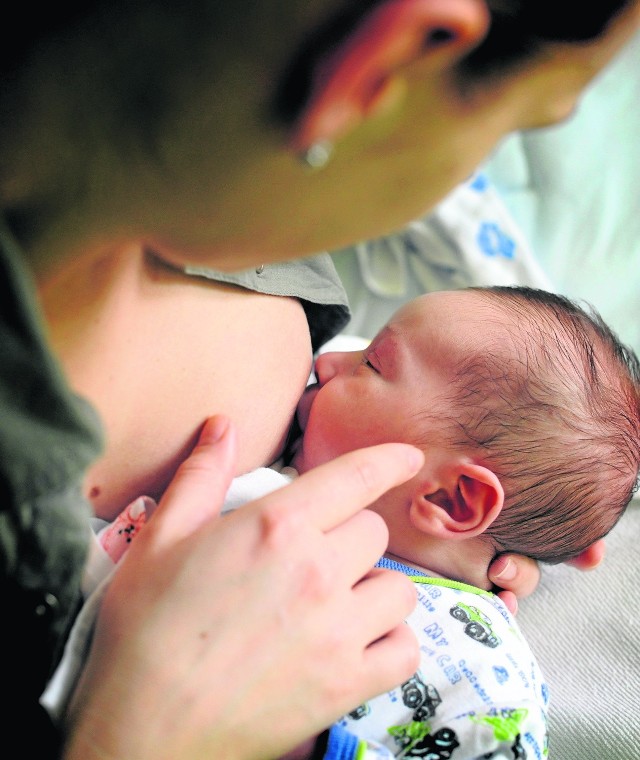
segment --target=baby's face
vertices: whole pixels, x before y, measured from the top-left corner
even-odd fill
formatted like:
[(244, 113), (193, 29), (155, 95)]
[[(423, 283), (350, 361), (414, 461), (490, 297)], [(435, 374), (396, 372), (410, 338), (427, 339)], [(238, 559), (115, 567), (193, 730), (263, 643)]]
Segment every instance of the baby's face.
[(298, 408), (298, 417), (304, 438), (294, 460), (294, 467), (303, 472), (355, 449), (387, 442), (405, 442), (417, 445), (426, 453), (443, 445), (443, 430), (437, 423), (448, 410), (447, 389), (456, 367), (470, 350), (478, 350), (486, 339), (499, 327), (500, 311), (473, 292), (457, 291), (428, 294), (414, 300), (398, 311), (364, 351), (322, 354), (317, 360), (315, 369), (318, 383), (306, 390)]

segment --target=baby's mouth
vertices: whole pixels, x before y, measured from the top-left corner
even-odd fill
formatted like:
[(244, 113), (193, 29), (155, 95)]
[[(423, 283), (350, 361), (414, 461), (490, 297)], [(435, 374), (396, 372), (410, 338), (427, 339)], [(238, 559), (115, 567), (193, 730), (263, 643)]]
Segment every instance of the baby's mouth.
[(309, 385), (303, 394), (297, 408), (296, 415), (299, 427), (303, 433), (306, 429), (309, 418), (312, 405), (316, 395), (320, 388), (320, 387), (317, 383), (315, 384)]

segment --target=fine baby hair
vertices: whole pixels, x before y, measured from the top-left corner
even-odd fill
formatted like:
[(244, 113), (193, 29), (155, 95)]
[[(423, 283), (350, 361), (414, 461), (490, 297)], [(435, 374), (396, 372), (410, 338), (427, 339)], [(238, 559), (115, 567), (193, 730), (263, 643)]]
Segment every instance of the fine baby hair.
[(476, 446), (484, 462), (500, 478), (505, 494), (505, 507), (485, 534), (499, 551), (517, 551), (549, 564), (566, 561), (612, 530), (635, 492), (640, 460), (640, 366), (635, 353), (621, 343), (595, 310), (562, 296), (531, 288), (493, 287), (471, 289), (503, 310), (508, 317), (505, 345), (492, 345), (489, 351), (472, 352), (459, 367), (452, 385), (453, 417), (449, 422), (454, 446)]

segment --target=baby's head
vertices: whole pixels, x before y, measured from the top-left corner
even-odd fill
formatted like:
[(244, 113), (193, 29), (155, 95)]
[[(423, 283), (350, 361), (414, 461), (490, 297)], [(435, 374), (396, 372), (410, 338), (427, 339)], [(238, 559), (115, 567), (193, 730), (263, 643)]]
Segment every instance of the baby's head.
[(487, 531), (499, 550), (517, 551), (547, 562), (561, 562), (575, 555), (611, 530), (628, 504), (635, 490), (640, 462), (640, 366), (634, 353), (622, 345), (596, 312), (584, 310), (570, 300), (538, 290), (495, 288), (472, 291), (487, 304), (498, 308), (505, 320), (505, 336), (512, 345), (497, 349), (497, 355), (471, 354), (459, 367), (452, 385), (452, 398), (458, 413), (455, 423), (460, 434), (453, 439), (454, 446), (475, 445), (488, 466), (498, 475), (505, 493), (505, 508)]
[(355, 448), (391, 441), (410, 442), (425, 451), (426, 464), (419, 476), (381, 498), (373, 508), (384, 516), (390, 530), (390, 551), (404, 558), (437, 569), (423, 554), (447, 547), (446, 557), (459, 553), (460, 539), (475, 539), (483, 563), (501, 551), (515, 551), (548, 562), (561, 562), (575, 555), (613, 528), (633, 494), (640, 460), (640, 373), (638, 362), (595, 313), (588, 313), (565, 298), (523, 288), (495, 288), (433, 293), (419, 298), (402, 308), (363, 352), (321, 355), (316, 363), (319, 384), (307, 392), (298, 410), (304, 437), (294, 463), (302, 472)]

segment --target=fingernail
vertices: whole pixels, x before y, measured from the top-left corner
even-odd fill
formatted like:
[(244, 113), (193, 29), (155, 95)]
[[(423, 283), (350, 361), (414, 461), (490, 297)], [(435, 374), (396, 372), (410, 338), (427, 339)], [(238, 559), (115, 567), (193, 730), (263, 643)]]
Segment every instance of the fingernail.
[(130, 519), (136, 520), (143, 516), (146, 516), (147, 512), (146, 507), (146, 501), (147, 497), (141, 496), (129, 505), (126, 509)]
[(200, 443), (207, 443), (211, 444), (220, 441), (226, 433), (229, 427), (229, 419), (223, 415), (217, 415), (207, 421), (200, 438)]
[(424, 456), (423, 452), (413, 446), (409, 446), (407, 449), (407, 459), (411, 470), (416, 473), (420, 470), (424, 463)]
[[(514, 579), (517, 573), (516, 565), (510, 559), (498, 558), (494, 564), (494, 571), (492, 574), (494, 581), (501, 580), (510, 580)], [(496, 565), (500, 566), (501, 562), (504, 566), (497, 573), (495, 570)]]
[(139, 498), (142, 503), (143, 508), (146, 514), (147, 520), (150, 518), (157, 507), (157, 503), (154, 499), (146, 495)]

